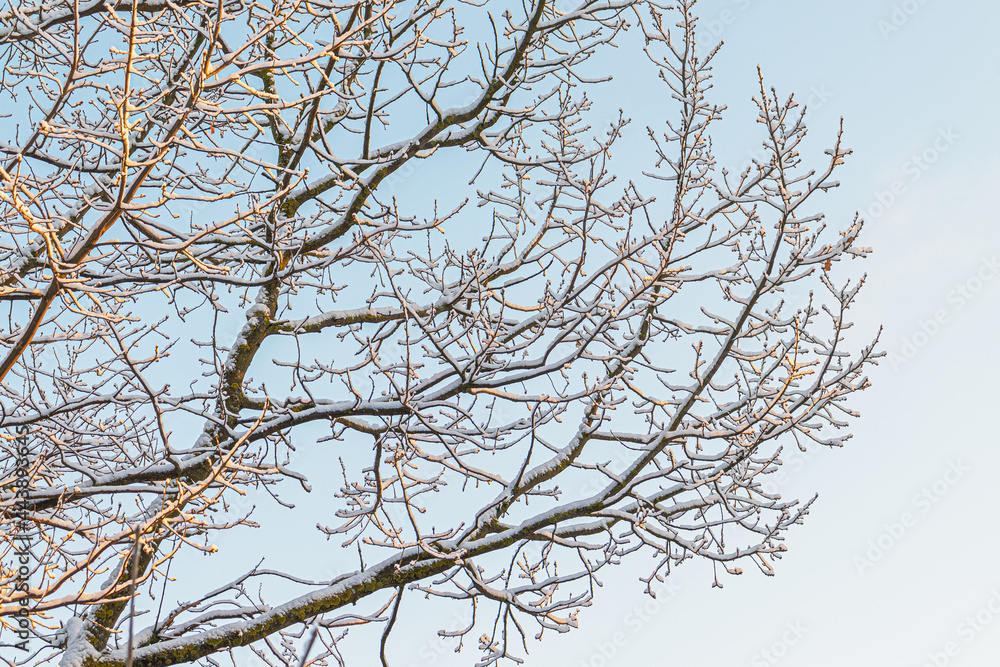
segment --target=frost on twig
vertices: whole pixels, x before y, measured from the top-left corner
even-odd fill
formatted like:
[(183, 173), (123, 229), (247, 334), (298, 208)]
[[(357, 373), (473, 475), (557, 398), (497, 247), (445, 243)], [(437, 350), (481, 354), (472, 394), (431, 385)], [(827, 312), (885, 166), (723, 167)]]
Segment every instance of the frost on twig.
[[(522, 660), (530, 638), (576, 629), (606, 566), (644, 562), (646, 584), (697, 557), (733, 574), (750, 565), (771, 575), (787, 529), (803, 520), (810, 504), (783, 499), (763, 483), (786, 447), (839, 446), (848, 439), (849, 395), (866, 387), (875, 346), (848, 346), (849, 311), (863, 283), (840, 278), (842, 259), (864, 256), (860, 219), (829, 227), (812, 198), (837, 184), (832, 175), (849, 153), (838, 134), (814, 168), (800, 153), (806, 132), (801, 107), (759, 84), (759, 135), (767, 154), (736, 174), (716, 164), (710, 134), (725, 108), (712, 101), (711, 66), (718, 49), (697, 50), (693, 1), (669, 8), (642, 2), (529, 3), (504, 9), (464, 2), (184, 1), (11, 4), (0, 32), (6, 58), (0, 94), (21, 123), (0, 142), (0, 294), (8, 304), (8, 325), (0, 334), (3, 422), (0, 492), (3, 536), (33, 533), (31, 585), (19, 588), (11, 538), (5, 537), (0, 582), (1, 631), (26, 599), (41, 648), (13, 664), (125, 665), (132, 620), (132, 665), (210, 664), (251, 651), (272, 665), (391, 662), (394, 629), (428, 604), (450, 603), (467, 615), (441, 632), (484, 664)], [(225, 530), (274, 528), (260, 498), (306, 516), (330, 547), (322, 557), (348, 566), (325, 578), (259, 563), (223, 586), (175, 578), (169, 568), (194, 553), (232, 558), (213, 544)], [(664, 100), (664, 117), (646, 131), (654, 158), (624, 179), (611, 153), (630, 126), (627, 111), (596, 124), (592, 100), (608, 68), (595, 65), (611, 46), (639, 38)], [(16, 485), (19, 430), (30, 443), (24, 493)]]

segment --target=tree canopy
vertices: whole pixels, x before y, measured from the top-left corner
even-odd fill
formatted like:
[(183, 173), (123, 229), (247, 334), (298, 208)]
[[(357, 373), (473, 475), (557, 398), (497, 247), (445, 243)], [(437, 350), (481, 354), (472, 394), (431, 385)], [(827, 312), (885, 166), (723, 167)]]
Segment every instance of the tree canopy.
[[(393, 662), (392, 632), (431, 597), (471, 610), (469, 627), (447, 633), (482, 665), (522, 659), (529, 637), (574, 629), (604, 567), (641, 562), (647, 593), (685, 559), (707, 559), (731, 574), (750, 564), (770, 575), (788, 528), (802, 520), (810, 504), (784, 499), (763, 483), (787, 447), (839, 446), (848, 439), (849, 395), (865, 388), (876, 345), (850, 347), (848, 312), (864, 281), (836, 276), (842, 259), (863, 256), (861, 218), (828, 227), (812, 196), (837, 186), (832, 174), (850, 153), (838, 132), (813, 168), (799, 154), (806, 131), (802, 106), (759, 83), (759, 158), (733, 172), (716, 164), (710, 135), (724, 108), (711, 100), (711, 63), (719, 48), (697, 48), (694, 4), (615, 1), (488, 3), (436, 0), (54, 0), (12, 4), (2, 13), (0, 107), (9, 120), (0, 149), (0, 293), (9, 323), (0, 338), (2, 560), (0, 618), (11, 664), (59, 663), (67, 667), (213, 664), (250, 649), (269, 665)], [(263, 489), (279, 506), (291, 488), (307, 489), (315, 500), (287, 511), (309, 514), (345, 572), (325, 581), (268, 560), (225, 581), (173, 580), (169, 566), (196, 553), (232, 558), (213, 544), (223, 531), (255, 530), (281, 537), (281, 526), (260, 524), (244, 494)], [(664, 94), (664, 118), (648, 130), (630, 126), (628, 104), (610, 120), (593, 112), (617, 44), (630, 44), (660, 78), (635, 95)], [(626, 133), (649, 134), (649, 159), (625, 179), (612, 150)], [(29, 572), (19, 568), (20, 539), (30, 544)], [(805, 303), (784, 300), (792, 287), (809, 293)]]

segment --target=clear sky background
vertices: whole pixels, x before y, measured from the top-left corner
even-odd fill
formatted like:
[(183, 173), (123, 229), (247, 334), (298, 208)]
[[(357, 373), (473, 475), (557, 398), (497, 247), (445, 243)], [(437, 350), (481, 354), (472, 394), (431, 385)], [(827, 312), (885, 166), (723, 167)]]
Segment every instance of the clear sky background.
[[(782, 491), (801, 500), (820, 494), (806, 523), (786, 534), (788, 554), (778, 562), (776, 577), (765, 577), (750, 565), (741, 577), (723, 576), (724, 589), (712, 588), (712, 568), (691, 561), (676, 571), (657, 602), (641, 594), (645, 563), (631, 562), (605, 574), (595, 605), (579, 614), (580, 629), (530, 644), (525, 666), (699, 665), (924, 666), (995, 664), (1000, 648), (1000, 531), (995, 510), (1000, 452), (996, 427), (1000, 275), (1000, 230), (994, 200), (1000, 189), (1000, 133), (997, 129), (1000, 75), (1000, 3), (983, 0), (841, 0), (837, 3), (795, 0), (701, 0), (702, 43), (726, 40), (716, 61), (715, 102), (730, 106), (715, 145), (717, 156), (734, 171), (745, 165), (755, 144), (757, 65), (782, 96), (793, 92), (810, 106), (810, 163), (820, 166), (842, 116), (853, 156), (838, 174), (843, 186), (817, 201), (833, 226), (846, 227), (857, 210), (869, 220), (862, 243), (876, 248), (872, 258), (844, 269), (868, 273), (868, 285), (854, 313), (856, 348), (883, 327), (882, 349), (890, 354), (871, 375), (873, 387), (852, 400), (863, 416), (853, 424), (854, 439), (842, 450), (788, 454)], [(314, 555), (337, 550), (292, 511), (284, 511), (281, 526), (297, 536), (290, 540), (237, 532), (219, 537), (224, 557), (178, 560), (173, 575), (221, 578), (257, 561), (265, 542), (270, 564), (303, 560), (319, 579), (356, 565), (330, 565)], [(460, 655), (445, 649), (433, 631), (458, 627), (454, 607), (394, 631), (388, 651), (393, 667), (471, 665), (476, 657), (474, 639)], [(649, 119), (663, 115), (645, 77), (650, 75), (635, 46), (620, 49), (609, 69), (627, 73), (595, 93), (610, 114), (627, 98), (639, 140)], [(636, 140), (625, 155), (643, 165), (650, 163), (649, 143)], [(243, 545), (244, 561), (234, 565), (232, 549)], [(366, 651), (352, 657), (370, 665), (373, 655)]]

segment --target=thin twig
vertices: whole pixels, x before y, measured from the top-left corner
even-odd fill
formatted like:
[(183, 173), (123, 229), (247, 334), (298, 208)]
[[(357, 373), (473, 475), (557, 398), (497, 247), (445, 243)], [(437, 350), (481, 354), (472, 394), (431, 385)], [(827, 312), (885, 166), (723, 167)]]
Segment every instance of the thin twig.
[(380, 658), (382, 667), (389, 667), (386, 657), (385, 652), (388, 637), (395, 623), (400, 605), (403, 592), (405, 586), (401, 586), (397, 589), (396, 598), (389, 620), (382, 635), (380, 643)]

